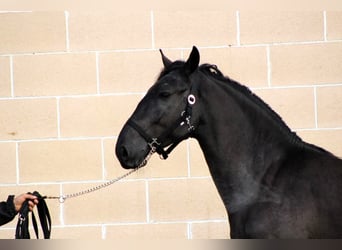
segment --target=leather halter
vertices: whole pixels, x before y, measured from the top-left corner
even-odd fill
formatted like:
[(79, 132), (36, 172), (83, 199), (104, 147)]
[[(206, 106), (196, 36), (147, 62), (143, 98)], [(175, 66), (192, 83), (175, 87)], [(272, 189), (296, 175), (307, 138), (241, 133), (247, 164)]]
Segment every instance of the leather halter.
[[(158, 153), (162, 159), (167, 159), (169, 155), (172, 151), (181, 141), (190, 137), (195, 128), (191, 123), (192, 113), (192, 106), (196, 103), (196, 99), (193, 94), (189, 94), (186, 101), (186, 106), (184, 110), (179, 117), (163, 134), (158, 137), (153, 137), (148, 134), (135, 122), (131, 119), (127, 120), (127, 125), (131, 126), (134, 129), (143, 137), (151, 149)], [(167, 137), (173, 133), (173, 131), (180, 127), (185, 125), (189, 126), (188, 127), (188, 134), (179, 137), (165, 150), (163, 146), (163, 142)]]

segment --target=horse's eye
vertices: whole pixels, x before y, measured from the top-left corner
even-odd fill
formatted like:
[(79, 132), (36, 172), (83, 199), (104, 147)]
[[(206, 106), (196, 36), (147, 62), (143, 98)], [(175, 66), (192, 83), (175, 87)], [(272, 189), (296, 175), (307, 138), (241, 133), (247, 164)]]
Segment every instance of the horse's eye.
[(165, 98), (169, 97), (171, 94), (170, 92), (162, 91), (164, 92), (160, 92), (159, 95), (160, 97)]

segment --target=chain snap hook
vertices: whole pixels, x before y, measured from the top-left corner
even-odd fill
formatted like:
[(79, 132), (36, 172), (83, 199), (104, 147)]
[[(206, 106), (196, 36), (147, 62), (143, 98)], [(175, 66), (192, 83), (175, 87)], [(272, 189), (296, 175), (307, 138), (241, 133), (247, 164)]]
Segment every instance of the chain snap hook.
[(59, 197), (59, 203), (64, 203), (66, 199), (66, 196), (62, 195)]

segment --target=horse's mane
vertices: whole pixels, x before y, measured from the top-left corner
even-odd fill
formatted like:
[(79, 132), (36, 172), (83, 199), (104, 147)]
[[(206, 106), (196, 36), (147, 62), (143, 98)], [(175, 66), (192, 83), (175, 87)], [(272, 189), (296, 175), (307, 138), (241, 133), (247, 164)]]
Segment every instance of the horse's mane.
[(264, 114), (271, 118), (271, 119), (276, 125), (283, 133), (291, 143), (304, 148), (311, 149), (321, 151), (325, 151), (325, 150), (312, 144), (307, 143), (303, 141), (296, 133), (292, 131), (278, 114), (267, 104), (260, 98), (256, 95), (247, 87), (233, 80), (226, 76), (224, 76), (222, 72), (218, 69), (216, 65), (208, 64), (203, 64), (199, 66), (199, 71), (203, 73), (207, 76), (215, 79), (222, 83), (227, 87), (232, 88), (247, 98), (260, 108)]
[(279, 125), (281, 127), (288, 132), (291, 132), (291, 130), (279, 115), (267, 104), (260, 98), (256, 95), (247, 87), (243, 85), (238, 82), (233, 80), (226, 76), (224, 76), (222, 72), (218, 69), (216, 65), (206, 64), (204, 64), (199, 67), (199, 70), (203, 73), (224, 83), (225, 83), (225, 86), (230, 87), (237, 91), (250, 100), (255, 104), (261, 108), (264, 112), (276, 121)]

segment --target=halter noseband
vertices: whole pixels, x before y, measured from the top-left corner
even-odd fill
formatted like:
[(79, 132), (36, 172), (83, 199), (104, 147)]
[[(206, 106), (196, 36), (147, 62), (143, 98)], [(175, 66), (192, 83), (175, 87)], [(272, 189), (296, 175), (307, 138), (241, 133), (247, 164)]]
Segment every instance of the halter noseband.
[[(196, 103), (196, 99), (193, 94), (189, 94), (187, 98), (186, 106), (184, 110), (179, 117), (161, 136), (157, 137), (153, 137), (149, 135), (136, 123), (131, 119), (127, 120), (127, 125), (131, 126), (134, 129), (143, 137), (148, 144), (151, 149), (159, 154), (162, 159), (167, 159), (169, 155), (176, 146), (183, 140), (188, 138), (194, 130), (196, 128), (191, 124), (192, 110), (192, 106)], [(162, 147), (163, 142), (173, 131), (179, 127), (186, 125), (188, 126), (188, 134), (179, 137), (165, 150), (163, 146)]]

